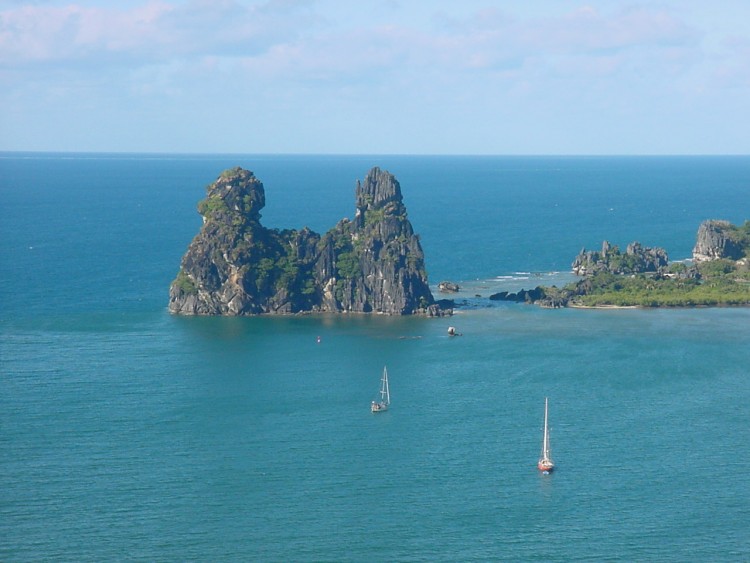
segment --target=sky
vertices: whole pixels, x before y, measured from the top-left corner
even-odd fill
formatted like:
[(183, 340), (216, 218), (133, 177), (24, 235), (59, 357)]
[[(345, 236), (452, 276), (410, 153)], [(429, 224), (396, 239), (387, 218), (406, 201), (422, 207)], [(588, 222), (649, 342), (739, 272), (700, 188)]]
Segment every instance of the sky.
[(80, 151), (184, 153), (574, 155), (750, 154), (750, 0), (660, 0), (635, 2), (615, 0), (227, 0), (0, 0), (0, 151)]

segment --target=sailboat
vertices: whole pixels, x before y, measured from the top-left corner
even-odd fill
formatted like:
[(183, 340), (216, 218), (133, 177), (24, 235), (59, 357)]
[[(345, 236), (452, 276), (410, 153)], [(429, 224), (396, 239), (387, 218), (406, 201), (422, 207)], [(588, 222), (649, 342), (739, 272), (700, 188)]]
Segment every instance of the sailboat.
[(390, 404), (390, 398), (387, 368), (384, 366), (383, 375), (381, 379), (380, 400), (378, 401), (372, 401), (371, 406), (371, 411), (373, 413), (386, 411)]
[(544, 431), (541, 455), (538, 462), (538, 469), (546, 474), (552, 472), (554, 464), (550, 456), (549, 434), (548, 423), (548, 399), (545, 397)]

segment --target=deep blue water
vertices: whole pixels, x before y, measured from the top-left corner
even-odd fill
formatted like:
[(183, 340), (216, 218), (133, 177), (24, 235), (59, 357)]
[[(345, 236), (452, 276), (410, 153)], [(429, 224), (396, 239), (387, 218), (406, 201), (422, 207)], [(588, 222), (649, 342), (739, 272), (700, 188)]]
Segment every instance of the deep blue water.
[[(750, 559), (750, 535), (745, 518), (750, 497), (744, 478), (750, 441), (750, 309), (622, 310), (546, 310), (518, 304), (489, 304), (484, 298), (492, 292), (566, 281), (571, 261), (582, 247), (598, 248), (604, 238), (623, 247), (634, 240), (667, 249), (672, 259), (689, 258), (700, 221), (714, 217), (742, 223), (750, 210), (750, 157), (490, 157), (5, 154), (0, 158), (0, 560), (293, 561), (455, 561), (492, 560), (737, 561)], [(282, 318), (180, 318), (166, 312), (168, 288), (188, 244), (201, 226), (195, 205), (222, 169), (238, 165), (252, 169), (266, 186), (265, 226), (325, 230), (354, 211), (354, 184), (375, 164), (398, 177), (412, 223), (422, 240), (431, 283), (457, 281), (472, 304), (449, 319), (310, 316)], [(549, 397), (555, 474), (543, 477), (536, 469), (545, 396)], [(389, 412), (373, 416), (368, 409), (387, 363), (394, 404)], [(447, 324), (455, 325), (465, 336), (448, 339)]]

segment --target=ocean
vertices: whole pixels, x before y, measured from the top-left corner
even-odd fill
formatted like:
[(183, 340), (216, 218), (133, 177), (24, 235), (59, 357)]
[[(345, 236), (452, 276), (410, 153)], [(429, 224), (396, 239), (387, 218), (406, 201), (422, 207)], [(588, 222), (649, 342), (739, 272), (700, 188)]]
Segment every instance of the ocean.
[[(672, 260), (689, 259), (700, 221), (719, 218), (742, 224), (750, 213), (750, 157), (585, 157), (206, 155), (0, 153), (0, 561), (530, 561), (745, 561), (750, 559), (750, 533), (746, 519), (750, 496), (744, 477), (750, 441), (750, 308), (558, 310), (488, 300), (489, 294), (569, 282), (571, 261), (582, 248), (599, 249), (604, 239), (623, 248), (632, 241), (665, 248)], [(343, 217), (354, 218), (354, 185), (373, 165), (389, 170), (399, 180), (412, 225), (421, 238), (431, 287), (448, 280), (461, 285), (455, 316), (441, 319), (317, 315), (241, 318), (174, 317), (167, 312), (168, 289), (188, 245), (202, 223), (195, 206), (221, 171), (235, 165), (252, 170), (266, 187), (265, 227), (327, 230)], [(543, 475), (537, 470), (545, 397), (549, 397), (553, 474)], [(388, 368), (393, 403), (387, 413), (370, 414), (384, 365)], [(449, 324), (463, 335), (448, 337)]]

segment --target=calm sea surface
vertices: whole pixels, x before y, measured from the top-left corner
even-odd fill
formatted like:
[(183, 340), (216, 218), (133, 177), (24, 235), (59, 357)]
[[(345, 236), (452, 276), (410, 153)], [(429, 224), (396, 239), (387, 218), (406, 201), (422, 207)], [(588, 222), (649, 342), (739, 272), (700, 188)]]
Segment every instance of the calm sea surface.
[[(581, 248), (599, 248), (604, 238), (623, 247), (633, 241), (666, 248), (672, 260), (689, 258), (699, 223), (712, 217), (741, 223), (750, 216), (750, 157), (656, 158), (25, 154), (0, 152), (0, 528), (0, 561), (147, 561), (572, 561), (745, 561), (750, 559), (748, 464), (750, 460), (750, 309), (620, 310), (553, 310), (487, 301), (490, 293), (568, 281), (571, 261)], [(463, 286), (457, 300), (467, 303), (452, 319), (310, 316), (279, 318), (180, 318), (166, 312), (168, 289), (190, 240), (201, 227), (196, 205), (221, 170), (238, 165), (253, 170), (266, 186), (265, 226), (325, 230), (354, 213), (354, 184), (376, 165), (398, 177), (414, 229), (421, 235), (431, 285), (448, 279)], [(545, 396), (550, 398), (551, 442), (557, 472), (545, 476), (536, 471)], [(384, 364), (389, 368), (393, 405), (387, 413), (370, 414)], [(464, 336), (448, 338), (447, 325), (454, 325)]]

